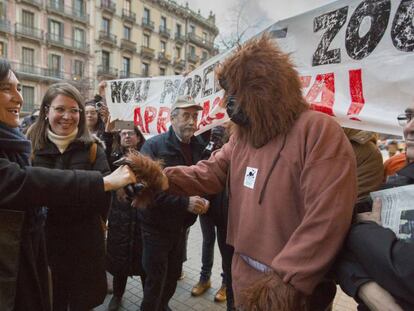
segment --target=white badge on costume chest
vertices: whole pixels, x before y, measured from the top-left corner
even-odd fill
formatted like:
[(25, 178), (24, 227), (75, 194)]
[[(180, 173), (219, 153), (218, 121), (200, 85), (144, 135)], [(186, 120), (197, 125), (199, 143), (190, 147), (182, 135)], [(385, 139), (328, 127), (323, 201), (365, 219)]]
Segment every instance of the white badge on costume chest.
[(247, 167), (246, 170), (244, 181), (244, 186), (249, 188), (254, 189), (255, 181), (258, 173), (258, 169), (257, 168)]

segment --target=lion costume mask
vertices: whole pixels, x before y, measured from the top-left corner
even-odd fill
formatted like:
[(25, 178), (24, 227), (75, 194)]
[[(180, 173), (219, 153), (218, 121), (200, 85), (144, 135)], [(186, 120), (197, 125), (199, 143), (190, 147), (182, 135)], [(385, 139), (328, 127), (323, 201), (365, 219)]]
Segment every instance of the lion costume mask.
[(253, 147), (260, 148), (276, 136), (287, 133), (301, 113), (309, 108), (302, 95), (300, 80), (298, 74), (290, 60), (288, 55), (282, 52), (268, 36), (264, 35), (258, 39), (252, 39), (239, 48), (233, 55), (226, 59), (218, 71), (218, 79), (225, 90), (224, 102), (227, 102), (227, 96), (234, 96), (237, 100), (237, 109), (244, 112), (249, 118), (249, 123), (244, 126), (235, 126), (241, 138), (247, 140)]

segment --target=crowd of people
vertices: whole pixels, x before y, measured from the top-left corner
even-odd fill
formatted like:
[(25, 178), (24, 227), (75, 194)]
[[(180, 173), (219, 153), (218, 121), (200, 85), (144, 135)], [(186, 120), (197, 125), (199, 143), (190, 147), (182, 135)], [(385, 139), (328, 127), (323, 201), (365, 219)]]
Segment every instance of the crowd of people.
[[(105, 83), (101, 83), (97, 96), (85, 101), (76, 88), (67, 83), (52, 84), (44, 96), (39, 109), (21, 124), (18, 115), (23, 104), (19, 80), (6, 59), (0, 61), (0, 310), (70, 311), (87, 311), (102, 304), (108, 292), (107, 271), (112, 277), (112, 296), (108, 306), (109, 311), (120, 310), (128, 276), (140, 275), (143, 293), (140, 311), (172, 311), (169, 303), (183, 274), (189, 230), (199, 216), (203, 239), (200, 278), (191, 291), (192, 296), (200, 296), (210, 288), (215, 239), (221, 252), (222, 286), (214, 296), (217, 302), (226, 302), (228, 311), (313, 310), (331, 310), (337, 284), (358, 303), (358, 310), (414, 310), (414, 245), (411, 241), (399, 239), (394, 232), (381, 226), (381, 201), (370, 200), (370, 193), (377, 190), (414, 184), (414, 103), (397, 117), (404, 131), (405, 147), (398, 155), (391, 142), (387, 147), (390, 157), (384, 164), (375, 133), (340, 127), (332, 117), (311, 110), (303, 98), (299, 77), (290, 60), (267, 36), (246, 42), (219, 67), (216, 73), (218, 82), (225, 92), (222, 102), (231, 121), (198, 136), (194, 136), (201, 107), (188, 95), (178, 96), (171, 109), (168, 132), (146, 139), (136, 126), (115, 129), (105, 99)], [(154, 160), (161, 160), (169, 186), (167, 190), (159, 190), (149, 204), (138, 208), (131, 205), (132, 197), (121, 198), (115, 190), (140, 181), (122, 160), (131, 152), (138, 152)]]

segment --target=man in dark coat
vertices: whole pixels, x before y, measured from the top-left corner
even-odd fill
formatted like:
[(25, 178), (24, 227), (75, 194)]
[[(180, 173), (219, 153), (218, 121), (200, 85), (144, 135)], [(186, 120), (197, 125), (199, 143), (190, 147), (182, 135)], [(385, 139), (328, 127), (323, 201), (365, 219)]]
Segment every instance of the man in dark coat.
[[(362, 213), (357, 216), (358, 222), (352, 226), (345, 245), (345, 249), (339, 261), (337, 268), (338, 281), (345, 292), (356, 299), (359, 304), (358, 310), (380, 310), (385, 306), (390, 310), (414, 310), (414, 284), (413, 280), (414, 274), (414, 243), (398, 239), (392, 230), (381, 227), (381, 201), (373, 203), (373, 212)], [(397, 175), (389, 177), (383, 188), (388, 188), (414, 184), (414, 106), (407, 109), (404, 114), (398, 116), (398, 120), (404, 128), (404, 135), (406, 139), (408, 165), (397, 173)]]
[[(171, 195), (163, 193), (158, 196), (153, 204), (140, 212), (140, 216), (142, 220), (143, 248), (143, 266), (147, 276), (145, 281), (144, 296), (141, 306), (141, 311), (163, 311), (170, 310), (168, 303), (175, 291), (178, 279), (180, 275), (185, 245), (185, 236), (187, 228), (195, 222), (196, 214), (205, 213), (207, 206), (206, 201), (199, 197), (188, 197)], [(171, 110), (171, 126), (168, 132), (147, 140), (140, 152), (153, 158), (162, 160), (166, 167), (180, 165), (191, 165), (197, 163), (200, 159), (205, 144), (198, 138), (193, 136), (195, 131), (198, 113), (202, 108), (196, 104), (190, 96), (183, 96), (178, 98)]]

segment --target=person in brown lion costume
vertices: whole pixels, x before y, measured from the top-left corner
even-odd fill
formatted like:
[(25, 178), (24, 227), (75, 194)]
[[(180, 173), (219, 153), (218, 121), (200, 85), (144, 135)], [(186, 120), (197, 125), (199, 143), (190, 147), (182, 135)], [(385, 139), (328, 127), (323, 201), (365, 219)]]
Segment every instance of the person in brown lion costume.
[(351, 222), (353, 208), (356, 198), (356, 163), (351, 145), (340, 127), (332, 117), (310, 110), (302, 95), (299, 77), (287, 55), (281, 52), (269, 37), (264, 36), (246, 43), (225, 60), (218, 73), (218, 79), (225, 92), (223, 101), (236, 129), (229, 142), (208, 159), (190, 167), (171, 167), (164, 170), (169, 180), (170, 191), (177, 194), (194, 195), (214, 194), (223, 190), (227, 184), (229, 192), (229, 216), (227, 242), (235, 248), (232, 266), (233, 286), (236, 306), (241, 310), (325, 310), (333, 298), (335, 287), (325, 287), (324, 278), (341, 246)]

